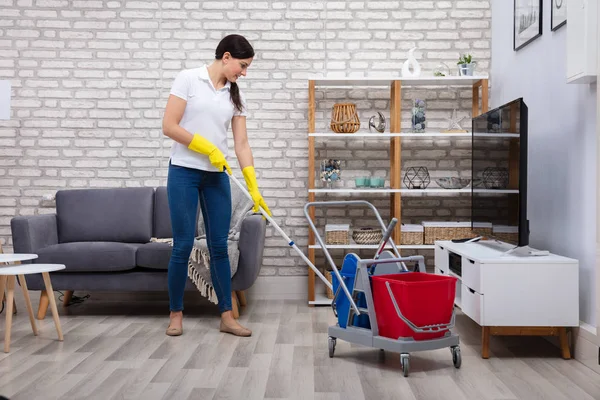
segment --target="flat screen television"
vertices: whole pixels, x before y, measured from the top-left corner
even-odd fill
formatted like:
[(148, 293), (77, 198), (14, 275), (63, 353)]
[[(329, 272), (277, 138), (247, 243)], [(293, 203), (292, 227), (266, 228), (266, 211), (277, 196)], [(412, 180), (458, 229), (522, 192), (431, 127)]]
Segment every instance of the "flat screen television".
[(528, 109), (522, 97), (480, 115), (472, 119), (472, 185), (471, 210), (472, 230), (475, 235), (496, 239), (520, 247), (529, 245), (529, 226), (527, 218), (527, 150), (528, 128)]

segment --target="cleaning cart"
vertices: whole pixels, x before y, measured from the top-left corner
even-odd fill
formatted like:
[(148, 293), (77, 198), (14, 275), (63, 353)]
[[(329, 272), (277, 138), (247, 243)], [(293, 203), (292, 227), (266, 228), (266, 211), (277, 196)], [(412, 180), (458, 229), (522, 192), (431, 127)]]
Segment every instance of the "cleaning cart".
[[(370, 202), (359, 200), (343, 201), (309, 202), (304, 206), (304, 213), (332, 269), (332, 274), (334, 297), (331, 304), (339, 323), (328, 328), (329, 356), (333, 358), (337, 339), (353, 343), (399, 353), (404, 376), (409, 376), (410, 352), (450, 348), (454, 367), (460, 368), (461, 359), (458, 335), (449, 331), (454, 327), (455, 315), (453, 306), (456, 284), (456, 278), (425, 273), (424, 256), (402, 257), (390, 236), (397, 222), (395, 217), (387, 228), (377, 210)], [(371, 209), (385, 233), (373, 259), (361, 259), (354, 253), (347, 254), (339, 272), (309, 214), (309, 207), (328, 206), (364, 205)], [(411, 272), (407, 265), (415, 262), (416, 266)], [(384, 250), (389, 243), (393, 252)]]
[[(304, 213), (329, 263), (332, 267), (334, 287), (261, 206), (260, 211), (265, 218), (327, 286), (335, 292), (331, 307), (339, 322), (328, 329), (329, 356), (333, 358), (337, 339), (353, 343), (399, 353), (404, 376), (409, 376), (410, 352), (450, 348), (454, 367), (459, 368), (461, 364), (459, 337), (450, 331), (454, 326), (455, 316), (453, 308), (456, 284), (456, 277), (426, 274), (423, 256), (402, 257), (390, 236), (397, 222), (394, 217), (387, 228), (377, 210), (371, 203), (361, 200), (342, 201), (310, 202), (304, 206)], [(360, 259), (356, 254), (350, 253), (344, 259), (340, 272), (336, 266), (309, 215), (309, 207), (353, 206), (354, 205), (366, 206), (372, 210), (381, 227), (385, 232), (373, 259)], [(232, 175), (227, 176), (251, 199), (245, 187)], [(416, 263), (415, 274), (408, 269), (407, 263)], [(389, 243), (393, 252), (385, 250)]]

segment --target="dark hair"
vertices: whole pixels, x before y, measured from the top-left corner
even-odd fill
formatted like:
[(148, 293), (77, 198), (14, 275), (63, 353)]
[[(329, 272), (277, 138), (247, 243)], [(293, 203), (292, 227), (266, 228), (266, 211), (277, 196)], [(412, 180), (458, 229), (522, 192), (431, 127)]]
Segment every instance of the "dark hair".
[[(224, 37), (219, 43), (215, 52), (215, 57), (217, 60), (221, 60), (225, 52), (229, 52), (233, 58), (240, 59), (245, 59), (254, 57), (255, 53), (253, 48), (245, 37), (236, 34), (232, 34)], [(230, 94), (231, 100), (239, 112), (242, 112), (243, 106), (241, 102), (238, 85), (234, 82), (230, 82)]]

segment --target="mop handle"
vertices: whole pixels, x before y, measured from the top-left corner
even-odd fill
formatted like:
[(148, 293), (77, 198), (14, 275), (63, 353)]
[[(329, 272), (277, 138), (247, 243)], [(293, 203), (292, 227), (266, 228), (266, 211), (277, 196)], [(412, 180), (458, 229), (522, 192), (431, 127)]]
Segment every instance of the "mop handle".
[[(277, 224), (268, 214), (262, 207), (258, 207), (260, 211), (263, 215), (275, 228), (283, 238), (287, 241), (288, 245), (294, 249), (307, 264), (323, 282), (329, 289), (333, 290), (332, 284), (326, 278), (314, 265), (288, 236)], [(226, 172), (229, 177), (242, 191), (250, 200), (253, 200), (251, 196), (247, 190), (239, 181), (235, 176), (231, 175)]]

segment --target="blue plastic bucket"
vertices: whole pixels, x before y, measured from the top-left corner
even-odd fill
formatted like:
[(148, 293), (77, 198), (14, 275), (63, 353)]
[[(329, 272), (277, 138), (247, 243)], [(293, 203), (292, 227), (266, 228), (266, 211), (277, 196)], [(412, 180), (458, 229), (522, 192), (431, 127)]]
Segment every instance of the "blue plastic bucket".
[[(348, 290), (352, 294), (355, 280), (358, 258), (355, 254), (348, 254), (344, 259), (340, 274)], [(341, 288), (336, 301), (336, 307), (338, 318), (338, 325), (343, 328), (346, 328), (350, 309), (350, 302)], [(354, 317), (353, 325), (369, 329), (370, 329), (369, 315), (362, 314)], [(357, 307), (367, 308), (366, 300), (363, 293), (358, 293)], [(337, 291), (339, 284), (336, 274), (332, 273), (332, 284), (334, 294)]]

